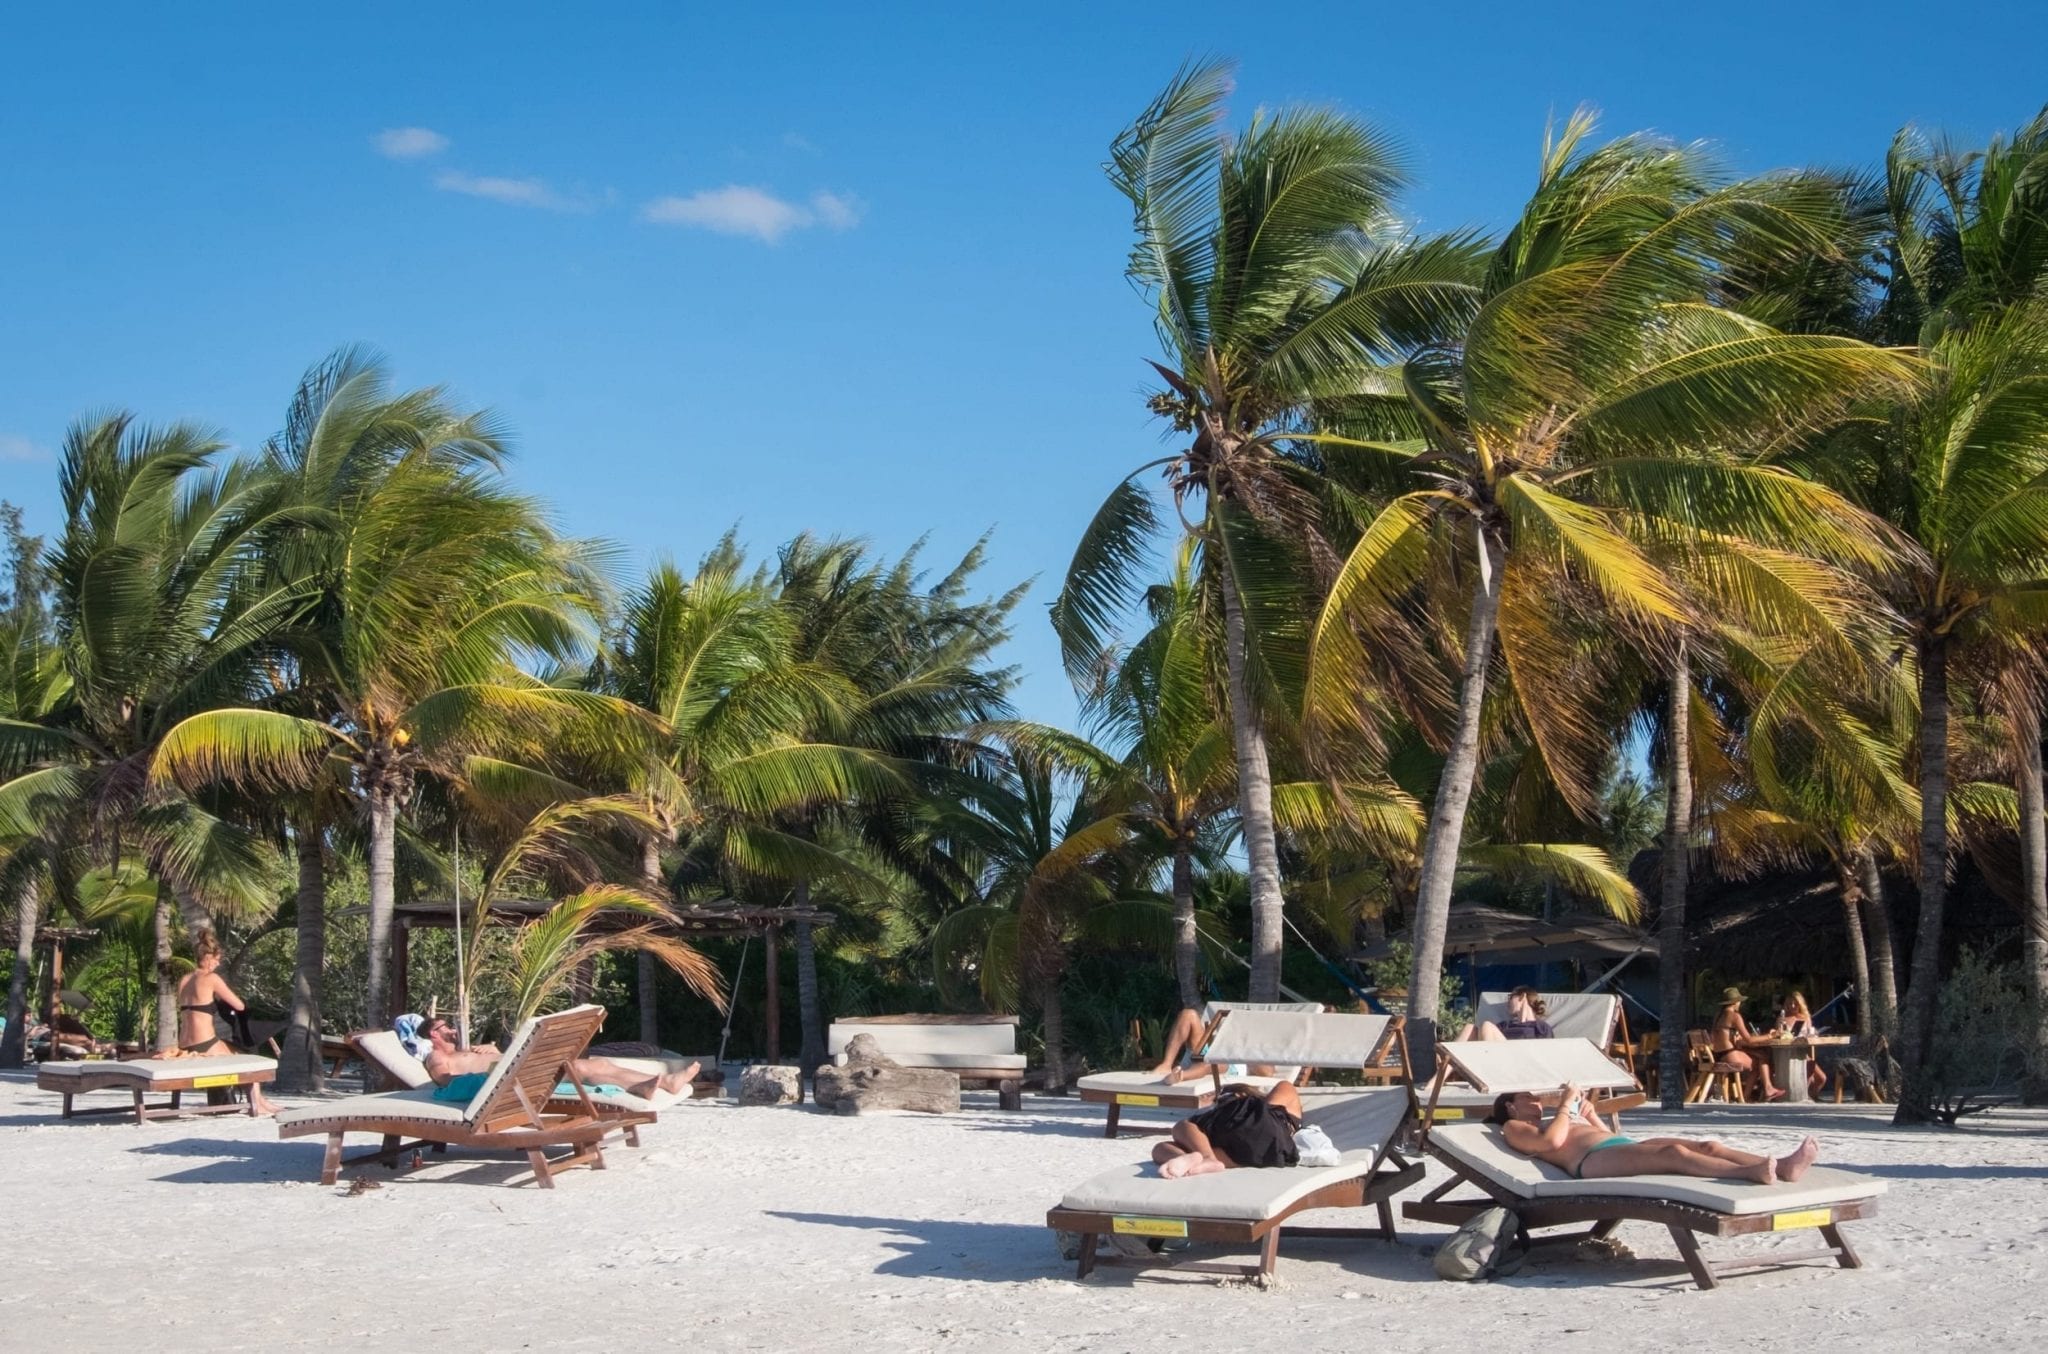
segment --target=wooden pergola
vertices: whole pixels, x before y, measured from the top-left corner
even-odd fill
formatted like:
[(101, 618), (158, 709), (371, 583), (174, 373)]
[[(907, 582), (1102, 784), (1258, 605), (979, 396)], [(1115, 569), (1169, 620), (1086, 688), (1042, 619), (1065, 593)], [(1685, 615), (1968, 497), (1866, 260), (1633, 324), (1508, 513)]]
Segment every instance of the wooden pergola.
[[(37, 948), (47, 948), (50, 952), (50, 966), (42, 1000), (37, 1010), (45, 1023), (51, 1022), (58, 992), (63, 989), (63, 951), (66, 943), (93, 939), (99, 934), (96, 929), (44, 924), (37, 927), (33, 943)], [(0, 929), (0, 942), (11, 948), (18, 942), (18, 927), (10, 923)], [(33, 992), (29, 1001), (34, 1004)]]
[[(778, 953), (782, 926), (794, 922), (807, 922), (814, 926), (830, 925), (834, 914), (815, 908), (765, 906), (722, 900), (671, 908), (669, 921), (654, 921), (640, 913), (598, 911), (585, 925), (597, 930), (625, 931), (652, 926), (656, 931), (688, 940), (742, 936), (764, 938), (765, 1025), (764, 1038), (768, 1062), (780, 1061), (780, 998)], [(452, 899), (432, 899), (398, 904), (394, 917), (392, 1010), (401, 1012), (409, 1008), (409, 933), (413, 928), (455, 929), (458, 909)], [(546, 899), (515, 899), (492, 903), (486, 924), (497, 927), (517, 927), (541, 918), (554, 904)], [(466, 903), (460, 909), (461, 925), (470, 928), (476, 915), (473, 906)]]

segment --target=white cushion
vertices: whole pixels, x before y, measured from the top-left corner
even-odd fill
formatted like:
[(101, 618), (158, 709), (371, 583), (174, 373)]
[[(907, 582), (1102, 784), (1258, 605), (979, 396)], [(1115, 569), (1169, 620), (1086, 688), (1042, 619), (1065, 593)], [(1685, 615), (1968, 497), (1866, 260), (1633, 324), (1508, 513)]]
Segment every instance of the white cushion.
[(397, 1034), (388, 1030), (370, 1032), (357, 1037), (358, 1048), (380, 1068), (408, 1088), (416, 1088), (432, 1084), (422, 1061), (406, 1051)]
[[(1188, 1079), (1174, 1085), (1154, 1077), (1148, 1070), (1090, 1074), (1079, 1079), (1077, 1088), (1120, 1094), (1175, 1096), (1183, 1097), (1212, 1095), (1216, 1089), (1214, 1079), (1209, 1076)], [(1226, 1084), (1252, 1086), (1262, 1094), (1281, 1082), (1279, 1078), (1254, 1076), (1226, 1077)]]
[[(1015, 1048), (1015, 1025), (1010, 1023), (940, 1024), (907, 1024), (846, 1021), (831, 1023), (828, 1032), (828, 1052), (837, 1058), (853, 1038), (862, 1034), (872, 1035), (886, 1055), (907, 1065), (941, 1066), (947, 1064), (906, 1062), (909, 1055), (964, 1054), (989, 1055), (1013, 1055)], [(970, 1060), (951, 1065), (966, 1066), (1008, 1066), (1008, 1063), (977, 1063)]]
[(1408, 1105), (1407, 1091), (1396, 1088), (1319, 1099), (1324, 1103), (1307, 1109), (1306, 1120), (1324, 1127), (1343, 1154), (1341, 1163), (1333, 1167), (1240, 1168), (1174, 1180), (1164, 1179), (1149, 1160), (1106, 1171), (1065, 1193), (1061, 1207), (1086, 1212), (1178, 1218), (1210, 1218), (1257, 1221), (1277, 1216), (1309, 1192), (1368, 1173), (1405, 1118)]
[(1495, 1096), (1510, 1091), (1549, 1092), (1574, 1082), (1587, 1089), (1635, 1088), (1635, 1077), (1606, 1056), (1602, 1049), (1587, 1039), (1560, 1037), (1552, 1040), (1448, 1041), (1437, 1044), (1456, 1070), (1474, 1086)]
[(1240, 1011), (1227, 1012), (1202, 1055), (1210, 1062), (1278, 1064), (1332, 1068), (1362, 1068), (1384, 1035), (1390, 1021), (1387, 1016), (1344, 1013)]
[[(1556, 1037), (1589, 1038), (1603, 1049), (1611, 1043), (1620, 1008), (1620, 998), (1614, 993), (1538, 993), (1547, 1010), (1542, 1018), (1550, 1024)], [(1500, 1023), (1509, 1019), (1508, 1001), (1511, 994), (1504, 992), (1483, 992), (1473, 1019)]]
[(1798, 1182), (1773, 1185), (1674, 1175), (1651, 1175), (1577, 1180), (1559, 1168), (1521, 1154), (1508, 1146), (1500, 1129), (1486, 1124), (1433, 1128), (1429, 1140), (1433, 1151), (1520, 1197), (1533, 1200), (1607, 1196), (1672, 1201), (1730, 1214), (1750, 1214), (1812, 1208), (1874, 1197), (1885, 1193), (1885, 1182), (1834, 1168), (1814, 1166)]
[(1260, 1003), (1252, 1002), (1218, 1001), (1206, 1003), (1202, 1011), (1202, 1018), (1205, 1024), (1221, 1012), (1234, 1010), (1276, 1012), (1319, 1013), (1326, 1009), (1322, 1003), (1304, 1002)]
[(89, 1075), (96, 1077), (112, 1075), (147, 1083), (233, 1074), (237, 1076), (275, 1070), (278, 1064), (272, 1059), (251, 1055), (219, 1055), (171, 1059), (95, 1060), (38, 1064), (38, 1078), (77, 1078)]
[(320, 1123), (344, 1129), (355, 1123), (383, 1120), (429, 1124), (462, 1125), (467, 1119), (464, 1105), (434, 1099), (430, 1087), (356, 1096), (281, 1110), (276, 1117), (280, 1126)]
[[(1026, 1055), (1004, 1052), (946, 1051), (900, 1049), (884, 1049), (884, 1056), (905, 1067), (951, 1070), (1023, 1071), (1027, 1065)], [(834, 1063), (844, 1064), (847, 1059), (843, 1050), (834, 1055)]]

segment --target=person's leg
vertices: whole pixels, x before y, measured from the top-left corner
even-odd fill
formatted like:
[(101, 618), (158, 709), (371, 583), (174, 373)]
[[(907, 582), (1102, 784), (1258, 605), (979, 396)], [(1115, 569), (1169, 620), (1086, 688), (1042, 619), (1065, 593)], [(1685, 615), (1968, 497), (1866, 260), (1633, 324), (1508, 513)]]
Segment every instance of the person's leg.
[(625, 1067), (606, 1058), (582, 1058), (571, 1064), (578, 1078), (586, 1085), (615, 1084), (630, 1093), (646, 1100), (656, 1088), (674, 1095), (688, 1087), (699, 1069), (699, 1065), (693, 1062), (684, 1069), (651, 1077), (641, 1070)]
[(1273, 1087), (1265, 1096), (1267, 1103), (1282, 1108), (1299, 1120), (1303, 1114), (1302, 1103), (1296, 1087), (1291, 1084), (1283, 1082)]
[(1230, 1164), (1216, 1149), (1202, 1129), (1190, 1117), (1175, 1124), (1169, 1141), (1155, 1146), (1152, 1159), (1160, 1166), (1162, 1176), (1174, 1178), (1223, 1170)]
[(275, 1116), (279, 1107), (264, 1092), (262, 1085), (258, 1083), (252, 1083), (247, 1087), (253, 1111), (260, 1116)]
[(1673, 1174), (1709, 1178), (1742, 1179), (1758, 1183), (1774, 1183), (1776, 1174), (1774, 1164), (1768, 1159), (1759, 1159), (1756, 1165), (1745, 1166), (1702, 1151), (1686, 1140), (1666, 1139), (1598, 1149), (1587, 1154), (1578, 1169), (1582, 1180), (1660, 1174)]
[(1457, 1041), (1505, 1041), (1506, 1037), (1497, 1025), (1489, 1020), (1479, 1020), (1471, 1023), (1457, 1036)]
[(1163, 1058), (1151, 1070), (1151, 1075), (1163, 1077), (1175, 1069), (1183, 1054), (1192, 1052), (1202, 1032), (1203, 1024), (1198, 1011), (1192, 1008), (1182, 1008), (1169, 1025)]

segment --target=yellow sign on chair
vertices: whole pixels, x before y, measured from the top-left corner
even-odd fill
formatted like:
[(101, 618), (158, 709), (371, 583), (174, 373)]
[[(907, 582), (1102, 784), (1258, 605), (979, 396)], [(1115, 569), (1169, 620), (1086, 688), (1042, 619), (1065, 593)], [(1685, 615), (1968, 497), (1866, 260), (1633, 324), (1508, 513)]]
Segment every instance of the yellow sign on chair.
[(193, 1078), (191, 1082), (192, 1089), (200, 1089), (227, 1086), (233, 1086), (239, 1084), (239, 1077), (234, 1074), (217, 1075)]
[(1115, 1099), (1115, 1103), (1121, 1106), (1140, 1106), (1157, 1107), (1160, 1103), (1160, 1097), (1156, 1095), (1129, 1093), (1119, 1093)]
[(1459, 1108), (1433, 1107), (1431, 1111), (1432, 1120), (1437, 1122), (1456, 1121), (1465, 1119), (1465, 1111)]
[(1127, 1217), (1120, 1216), (1112, 1218), (1112, 1230), (1113, 1234), (1171, 1238), (1187, 1238), (1188, 1226), (1186, 1220), (1144, 1217)]
[(1809, 1210), (1793, 1211), (1774, 1214), (1772, 1220), (1772, 1231), (1781, 1231), (1823, 1226), (1832, 1222), (1832, 1210), (1825, 1208)]

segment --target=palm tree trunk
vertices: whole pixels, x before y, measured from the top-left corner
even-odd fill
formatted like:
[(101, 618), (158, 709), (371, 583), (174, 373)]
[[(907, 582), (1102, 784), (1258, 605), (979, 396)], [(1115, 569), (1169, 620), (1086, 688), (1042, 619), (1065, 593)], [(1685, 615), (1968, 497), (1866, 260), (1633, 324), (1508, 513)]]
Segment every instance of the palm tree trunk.
[[(799, 919), (792, 923), (799, 1001), (800, 1033), (800, 1071), (807, 1069), (813, 1071), (827, 1060), (825, 1034), (822, 1019), (816, 956), (812, 923)], [(808, 908), (810, 895), (808, 881), (798, 881), (793, 901), (798, 908)]]
[[(637, 956), (637, 988), (640, 1042), (660, 1047), (657, 982), (659, 966), (652, 952), (641, 950)], [(660, 843), (651, 836), (642, 844), (641, 879), (643, 888), (651, 892), (663, 892), (660, 856)]]
[(1221, 581), (1226, 630), (1226, 660), (1234, 744), (1238, 771), (1241, 832), (1247, 856), (1252, 922), (1249, 1000), (1268, 1003), (1279, 999), (1284, 911), (1272, 801), (1272, 784), (1265, 729), (1249, 685), (1248, 643), (1242, 599), (1227, 568)]
[(1691, 684), (1687, 644), (1681, 637), (1670, 678), (1667, 708), (1667, 757), (1669, 772), (1666, 823), (1661, 861), (1662, 877), (1659, 917), (1659, 1079), (1661, 1107), (1668, 1111), (1682, 1110), (1685, 1102), (1685, 1056), (1690, 1017), (1685, 949), (1693, 794), (1690, 740)]
[[(2020, 808), (2020, 838), (2024, 903), (2024, 964), (2036, 1022), (2035, 1050), (2048, 1050), (2048, 807), (2044, 807), (2044, 777), (2040, 711), (2030, 692), (2015, 720)], [(2038, 1098), (2041, 1087), (2029, 1087), (2030, 1099)]]
[(1199, 1010), (1201, 1005), (1198, 975), (1198, 949), (1192, 852), (1188, 843), (1177, 836), (1174, 848), (1172, 885), (1173, 891), (1174, 963), (1180, 1000), (1184, 1009)]
[(1919, 912), (1900, 1034), (1900, 1059), (1907, 1077), (1907, 1088), (1900, 1098), (1895, 1123), (1919, 1123), (1924, 1117), (1916, 1081), (1928, 1059), (1937, 1004), (1948, 855), (1946, 811), (1948, 740), (1947, 640), (1936, 636), (1920, 644), (1919, 788), (1921, 797)]
[(30, 878), (22, 891), (16, 912), (17, 939), (14, 962), (9, 981), (5, 1031), (0, 1036), (0, 1067), (17, 1068), (25, 1063), (31, 976), (34, 964), (35, 938), (40, 922), (40, 892), (37, 880)]
[(395, 848), (397, 797), (392, 789), (373, 780), (369, 793), (368, 920), (366, 1023), (372, 1029), (386, 1029), (393, 1015), (388, 1009), (391, 979), (392, 939), (395, 911)]
[(1457, 725), (1439, 782), (1425, 840), (1412, 928), (1413, 960), (1409, 994), (1408, 1039), (1417, 1066), (1433, 1067), (1435, 1028), (1449, 908), (1466, 814), (1478, 768), (1481, 717), (1496, 627), (1505, 550), (1500, 540), (1480, 529), (1481, 569), (1468, 622)]
[(1893, 933), (1880, 870), (1874, 850), (1867, 843), (1860, 849), (1858, 865), (1864, 902), (1861, 910), (1872, 972), (1873, 992), (1873, 1027), (1877, 1035), (1890, 1039), (1896, 1036), (1899, 1006)]
[(162, 1052), (175, 1046), (178, 1039), (178, 1018), (175, 982), (172, 975), (174, 902), (169, 884), (159, 881), (153, 918), (156, 983), (156, 1023), (155, 1048)]
[(320, 1002), (325, 956), (325, 882), (322, 828), (301, 821), (294, 829), (298, 874), (295, 904), (296, 938), (290, 1018), (283, 1040), (277, 1083), (281, 1091), (318, 1090), (324, 1088), (324, 1063), (320, 1056), (321, 1011)]
[(1061, 986), (1064, 971), (1056, 971), (1044, 983), (1041, 994), (1041, 1012), (1043, 1021), (1045, 1088), (1049, 1094), (1064, 1094), (1067, 1079), (1063, 1056), (1064, 1028)]
[(185, 928), (188, 939), (196, 941), (202, 934), (213, 935), (216, 929), (213, 917), (200, 899), (189, 888), (173, 885), (173, 892), (180, 918)]
[(1856, 995), (1856, 1029), (1859, 1039), (1867, 1041), (1875, 1029), (1871, 983), (1871, 972), (1862, 919), (1862, 892), (1852, 859), (1837, 858), (1838, 883), (1844, 912), (1845, 934), (1848, 946), (1852, 980)]

